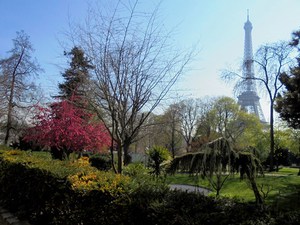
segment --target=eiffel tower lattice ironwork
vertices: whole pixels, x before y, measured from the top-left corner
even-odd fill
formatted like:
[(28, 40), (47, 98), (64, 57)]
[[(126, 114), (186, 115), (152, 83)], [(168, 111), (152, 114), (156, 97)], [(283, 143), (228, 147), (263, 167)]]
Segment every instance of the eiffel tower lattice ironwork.
[(247, 15), (247, 20), (244, 26), (245, 33), (244, 48), (243, 72), (243, 75), (246, 83), (245, 84), (245, 88), (242, 93), (238, 96), (238, 103), (241, 107), (241, 108), (245, 110), (249, 113), (253, 113), (254, 114), (259, 118), (261, 122), (265, 123), (266, 122), (264, 116), (260, 103), (260, 99), (257, 93), (256, 88), (254, 77), (253, 53), (252, 48), (252, 35), (251, 37), (252, 26), (251, 22), (249, 20), (249, 12)]

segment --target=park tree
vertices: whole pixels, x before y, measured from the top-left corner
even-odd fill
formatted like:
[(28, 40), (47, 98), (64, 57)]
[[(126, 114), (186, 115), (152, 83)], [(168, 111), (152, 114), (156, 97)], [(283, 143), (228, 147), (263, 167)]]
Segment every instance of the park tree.
[(241, 148), (245, 148), (249, 146), (255, 147), (257, 149), (261, 149), (262, 153), (267, 152), (266, 146), (268, 142), (267, 136), (265, 132), (264, 131), (264, 127), (257, 116), (253, 114), (248, 113), (243, 110), (239, 110), (238, 115), (238, 119), (239, 130), (240, 132), (235, 141), (236, 147)]
[(235, 141), (239, 135), (240, 136), (244, 127), (244, 124), (240, 117), (242, 112), (239, 107), (237, 103), (231, 98), (227, 97), (220, 97), (213, 99), (209, 102), (200, 104), (201, 111), (201, 115), (199, 116), (198, 123), (197, 131), (196, 135), (199, 137), (204, 137), (202, 142), (208, 142), (217, 138), (222, 137), (230, 139), (233, 141)]
[(162, 27), (157, 20), (158, 7), (151, 13), (141, 13), (138, 0), (130, 0), (125, 2), (118, 0), (115, 6), (112, 2), (110, 9), (103, 5), (101, 9), (96, 7), (89, 10), (89, 15), (84, 25), (76, 25), (72, 27), (71, 32), (72, 40), (78, 43), (84, 50), (94, 67), (92, 70), (93, 75), (90, 87), (91, 97), (89, 102), (97, 113), (98, 116), (109, 130), (115, 144), (118, 155), (118, 172), (121, 173), (123, 164), (129, 164), (129, 146), (136, 141), (140, 131), (148, 117), (165, 97), (173, 85), (184, 70), (191, 58), (192, 52), (185, 53), (175, 49), (171, 42), (171, 35), (164, 32), (165, 28)]
[(54, 158), (67, 159), (70, 153), (75, 152), (81, 154), (85, 150), (92, 152), (105, 152), (110, 144), (110, 136), (104, 125), (94, 120), (93, 115), (88, 113), (82, 109), (75, 106), (72, 102), (65, 100), (53, 103), (47, 108), (41, 107), (37, 107), (37, 113), (33, 119), (34, 126), (28, 129), (24, 138), (26, 141), (30, 141), (44, 147), (50, 147)]
[(219, 137), (223, 137), (227, 139), (229, 139), (234, 142), (241, 133), (244, 126), (243, 122), (239, 120), (239, 114), (240, 110), (238, 105), (232, 98), (226, 97), (219, 97), (221, 98), (217, 99), (213, 106), (212, 113), (214, 115), (215, 125), (215, 130), (219, 136)]
[(182, 141), (181, 128), (180, 113), (180, 108), (178, 104), (174, 103), (169, 106), (162, 116), (161, 124), (158, 125), (163, 132), (165, 138), (164, 143), (165, 141), (164, 145), (168, 148), (171, 153), (172, 157), (174, 158), (177, 152), (180, 148), (183, 140)]
[(216, 196), (219, 196), (221, 190), (229, 176), (235, 172), (239, 172), (241, 178), (247, 177), (250, 182), (257, 204), (263, 204), (263, 199), (257, 185), (255, 178), (259, 172), (262, 172), (262, 167), (259, 160), (250, 152), (246, 149), (237, 151), (233, 146), (231, 141), (222, 137), (202, 145), (197, 152), (189, 153), (176, 157), (172, 161), (169, 168), (169, 173), (174, 173), (177, 171), (188, 172), (192, 175), (200, 175), (204, 178), (207, 178), (211, 186), (216, 192)]
[[(231, 141), (235, 148), (245, 148), (249, 146), (256, 147), (254, 148), (264, 150), (265, 142), (265, 136), (263, 131), (263, 127), (258, 118), (254, 115), (246, 113), (245, 111), (240, 109), (239, 105), (232, 99), (228, 97), (221, 97), (210, 100), (209, 102), (204, 102), (200, 103), (200, 114), (197, 126), (197, 130), (193, 145), (194, 150), (200, 149), (201, 145), (214, 140), (218, 138), (223, 137)], [(263, 150), (261, 153), (264, 154)]]
[(299, 129), (295, 129), (291, 127), (284, 121), (277, 125), (276, 127), (274, 139), (275, 141), (275, 146), (274, 163), (274, 165), (275, 163), (277, 170), (279, 165), (285, 165), (293, 163), (299, 163), (300, 149), (300, 134)]
[(76, 46), (72, 48), (70, 52), (65, 52), (64, 55), (71, 58), (71, 60), (69, 64), (69, 68), (65, 70), (62, 76), (64, 78), (64, 82), (59, 84), (60, 96), (63, 99), (69, 99), (74, 97), (75, 96), (83, 98), (85, 92), (86, 92), (87, 85), (90, 78), (89, 69), (90, 71), (93, 67), (90, 63), (90, 62), (85, 55), (83, 50)]
[(215, 134), (213, 136), (217, 138), (222, 137), (228, 139), (234, 143), (236, 143), (238, 138), (242, 135), (246, 126), (246, 120), (245, 113), (241, 110), (239, 106), (234, 99), (227, 97), (218, 97), (213, 103), (211, 110), (207, 112), (208, 114), (206, 117), (211, 121), (210, 126), (210, 132)]
[(198, 122), (199, 110), (200, 104), (199, 106), (200, 100), (198, 99), (186, 99), (178, 103), (179, 107), (179, 118), (181, 127), (180, 132), (186, 144), (186, 151), (189, 152), (191, 151), (192, 140), (194, 135), (195, 135), (197, 122)]
[(162, 125), (163, 121), (163, 115), (157, 115), (153, 113), (149, 115), (143, 126), (140, 130), (137, 140), (133, 145), (134, 151), (139, 152), (137, 151), (145, 153), (145, 150), (151, 148), (152, 146), (159, 145), (164, 145), (165, 135), (164, 137), (164, 132), (162, 128), (165, 125)]
[(1, 122), (5, 131), (4, 143), (7, 145), (11, 135), (11, 131), (16, 129), (16, 126), (20, 120), (24, 120), (25, 116), (29, 111), (29, 106), (38, 101), (36, 93), (37, 88), (33, 81), (33, 77), (37, 75), (41, 70), (36, 60), (32, 57), (34, 50), (27, 34), (23, 31), (17, 32), (17, 36), (13, 41), (13, 48), (8, 52), (8, 56), (5, 58), (0, 60), (0, 89), (1, 101), (0, 105), (1, 109)]
[[(274, 136), (274, 110), (275, 102), (276, 98), (282, 89), (283, 84), (280, 78), (282, 73), (287, 70), (292, 63), (291, 57), (292, 49), (290, 45), (282, 41), (275, 43), (262, 45), (257, 51), (255, 55), (253, 60), (256, 71), (255, 75), (251, 78), (242, 76), (238, 73), (225, 71), (223, 74), (223, 77), (232, 81), (236, 78), (236, 83), (235, 90), (239, 95), (247, 83), (251, 79), (256, 82), (260, 88), (260, 90), (264, 90), (267, 95), (269, 102), (270, 122), (269, 120), (270, 128), (270, 170), (273, 170), (274, 166), (273, 159), (275, 149)], [(246, 63), (242, 66), (247, 66)]]
[(199, 147), (198, 145), (201, 144), (206, 143), (216, 139), (218, 136), (215, 131), (214, 127), (214, 116), (212, 112), (212, 109), (216, 100), (217, 99), (213, 98), (206, 97), (201, 99), (201, 101), (199, 101), (199, 105), (198, 118), (195, 137), (193, 138), (192, 149)]
[[(291, 75), (287, 75), (286, 73), (281, 74), (280, 81), (284, 84), (285, 90), (283, 93), (283, 95), (279, 94), (278, 95), (276, 100), (276, 104), (275, 108), (278, 113), (279, 111), (280, 118), (286, 121), (289, 125), (290, 126), (296, 129), (300, 129), (300, 96), (299, 98), (300, 92), (300, 74), (299, 67), (295, 67), (290, 71)], [(299, 65), (300, 67), (300, 62)]]
[(142, 148), (143, 150), (152, 148), (154, 146), (163, 146), (168, 149), (173, 157), (178, 153), (184, 140), (183, 139), (180, 130), (180, 123), (177, 104), (172, 104), (161, 114), (157, 115), (152, 113), (141, 128), (138, 140), (134, 145), (137, 148)]
[[(295, 129), (300, 129), (300, 58), (298, 55), (297, 60), (297, 66), (290, 68), (290, 71), (284, 72), (280, 75), (280, 80), (283, 85), (285, 89), (282, 95), (280, 94), (277, 96), (275, 108), (278, 113), (279, 111), (280, 118), (286, 121), (290, 127), (292, 127)], [(299, 40), (300, 38), (300, 31), (293, 33), (293, 37), (292, 42), (289, 44), (297, 49), (300, 54)]]

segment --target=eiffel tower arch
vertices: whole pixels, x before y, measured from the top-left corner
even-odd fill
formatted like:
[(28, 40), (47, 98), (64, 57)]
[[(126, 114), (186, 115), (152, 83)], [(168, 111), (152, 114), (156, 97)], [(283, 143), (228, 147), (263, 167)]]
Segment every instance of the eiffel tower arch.
[(252, 46), (252, 35), (251, 37), (252, 26), (251, 22), (249, 20), (249, 15), (248, 13), (246, 22), (244, 25), (245, 34), (244, 47), (243, 71), (243, 76), (245, 80), (245, 88), (238, 97), (238, 103), (241, 107), (243, 109), (249, 113), (253, 113), (254, 114), (259, 118), (262, 123), (266, 123), (266, 122), (260, 103), (260, 99), (257, 93), (256, 88), (254, 77), (253, 53)]

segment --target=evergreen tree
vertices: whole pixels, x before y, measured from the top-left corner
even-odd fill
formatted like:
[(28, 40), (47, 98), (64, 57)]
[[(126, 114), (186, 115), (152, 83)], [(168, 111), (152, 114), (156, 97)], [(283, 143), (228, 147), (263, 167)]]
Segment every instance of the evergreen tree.
[(78, 97), (83, 96), (87, 82), (90, 77), (89, 72), (89, 70), (93, 68), (89, 61), (85, 56), (83, 50), (78, 47), (74, 46), (70, 52), (65, 52), (65, 56), (71, 57), (70, 68), (65, 71), (62, 75), (65, 81), (64, 83), (60, 83), (59, 85), (60, 93), (60, 97), (64, 99), (69, 99), (73, 96), (77, 96)]
[[(289, 74), (285, 73), (281, 73), (280, 80), (287, 90), (281, 95), (279, 94), (276, 101), (276, 106), (275, 108), (277, 112), (279, 112), (280, 116), (283, 120), (287, 121), (288, 125), (296, 129), (300, 129), (300, 58), (298, 55), (297, 62), (297, 66), (290, 69)], [(300, 37), (300, 31), (293, 33), (293, 39), (291, 45), (297, 48), (300, 53), (299, 41)]]

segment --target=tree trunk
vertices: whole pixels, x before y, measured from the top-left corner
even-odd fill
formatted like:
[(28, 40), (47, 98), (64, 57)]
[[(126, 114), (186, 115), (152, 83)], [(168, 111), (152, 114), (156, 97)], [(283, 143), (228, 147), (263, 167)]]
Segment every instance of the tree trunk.
[(125, 141), (123, 145), (124, 157), (124, 164), (125, 166), (129, 164), (131, 162), (131, 158), (129, 154), (129, 151), (130, 141)]
[(271, 105), (270, 108), (270, 164), (269, 171), (273, 171), (274, 169), (274, 151), (275, 147), (274, 134), (274, 119), (273, 108), (274, 102), (272, 101), (270, 105)]
[(12, 104), (9, 103), (8, 106), (9, 104), (8, 109), (7, 119), (6, 126), (6, 131), (5, 135), (4, 144), (7, 145), (8, 143), (8, 142), (10, 135), (10, 131), (12, 127)]
[(249, 171), (246, 173), (250, 182), (252, 190), (253, 190), (255, 196), (256, 202), (256, 204), (260, 205), (263, 204), (263, 200), (257, 187), (257, 185), (254, 177)]
[(118, 159), (117, 168), (117, 172), (121, 174), (122, 173), (123, 163), (123, 156), (122, 147), (120, 143), (118, 143), (117, 148), (117, 155)]
[(187, 144), (187, 148), (186, 149), (187, 153), (191, 152), (191, 141), (189, 141), (185, 144)]
[(117, 172), (114, 162), (114, 152), (113, 154), (114, 147), (113, 140), (110, 147), (111, 160), (111, 164), (112, 168), (113, 169), (116, 174)]
[(14, 93), (15, 79), (15, 75), (13, 75), (12, 83), (11, 84), (9, 100), (8, 105), (7, 121), (6, 126), (6, 132), (4, 142), (5, 146), (6, 144), (7, 146), (8, 142), (10, 135), (10, 131), (12, 128), (12, 119), (13, 103)]
[(172, 125), (171, 140), (171, 148), (172, 158), (175, 158), (175, 130)]

